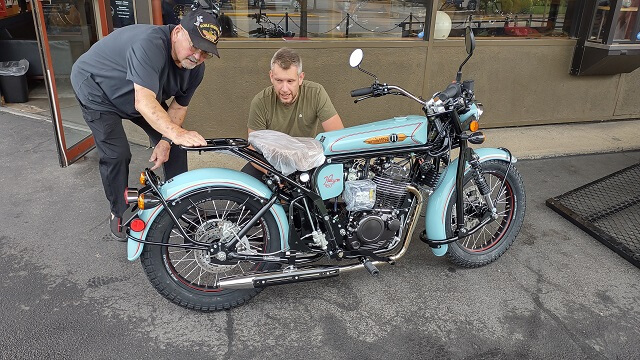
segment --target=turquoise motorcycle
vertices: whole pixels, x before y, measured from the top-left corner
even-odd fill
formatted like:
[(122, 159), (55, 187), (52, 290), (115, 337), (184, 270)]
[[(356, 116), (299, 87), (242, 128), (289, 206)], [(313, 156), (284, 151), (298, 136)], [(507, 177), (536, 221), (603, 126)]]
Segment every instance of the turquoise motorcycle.
[[(521, 176), (515, 167), (516, 159), (507, 149), (487, 148), (472, 149), (469, 144), (482, 144), (485, 135), (477, 129), (483, 106), (475, 101), (473, 80), (462, 81), (462, 68), (472, 55), (476, 44), (472, 33), (468, 28), (465, 39), (468, 56), (458, 70), (456, 81), (426, 101), (400, 87), (379, 82), (376, 76), (360, 68), (364, 53), (359, 48), (351, 54), (350, 65), (374, 77), (372, 86), (352, 91), (355, 102), (391, 95), (404, 96), (421, 104), (425, 116), (407, 115), (320, 134), (314, 139), (295, 138), (268, 130), (253, 132), (249, 139), (229, 138), (208, 139), (207, 146), (185, 149), (193, 151), (217, 151), (235, 155), (263, 168), (265, 173), (261, 180), (239, 171), (221, 168), (204, 168), (190, 171), (165, 181), (148, 169), (141, 174), (141, 188), (127, 190), (126, 199), (138, 207), (137, 215), (128, 222), (128, 258), (133, 261), (139, 258), (150, 281), (162, 296), (183, 307), (203, 311), (229, 309), (246, 303), (265, 287), (335, 277), (346, 271), (364, 270), (376, 277), (380, 264), (393, 264), (405, 254), (413, 238), (418, 237), (435, 256), (447, 256), (456, 265), (473, 268), (489, 264), (501, 256), (513, 243), (522, 225), (525, 213), (525, 191)], [(414, 230), (423, 226), (426, 230), (414, 237)], [(450, 156), (454, 149), (458, 149), (457, 159)]]

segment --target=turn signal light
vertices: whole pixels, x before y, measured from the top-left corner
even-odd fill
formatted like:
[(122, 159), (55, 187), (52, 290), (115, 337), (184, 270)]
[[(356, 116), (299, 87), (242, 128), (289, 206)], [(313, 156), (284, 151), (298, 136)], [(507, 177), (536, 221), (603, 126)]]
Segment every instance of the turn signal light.
[(470, 131), (474, 132), (478, 131), (479, 127), (479, 122), (476, 120), (472, 120), (469, 126)]
[(146, 185), (146, 176), (145, 172), (141, 172), (139, 179), (140, 184), (142, 185)]
[(137, 200), (138, 208), (141, 210), (152, 208), (156, 206), (160, 203), (160, 200), (155, 196), (148, 194), (140, 194)]
[(144, 221), (138, 218), (133, 220), (132, 220), (130, 224), (130, 229), (135, 232), (140, 232), (144, 229), (146, 225)]
[(481, 132), (475, 132), (471, 134), (470, 134), (468, 138), (468, 141), (473, 144), (482, 144), (485, 140), (486, 139), (484, 134)]

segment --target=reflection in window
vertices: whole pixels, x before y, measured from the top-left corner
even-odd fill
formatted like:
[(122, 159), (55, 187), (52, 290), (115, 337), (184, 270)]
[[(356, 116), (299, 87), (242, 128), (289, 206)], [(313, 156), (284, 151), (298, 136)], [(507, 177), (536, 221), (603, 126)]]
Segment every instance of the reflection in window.
[(134, 24), (136, 24), (134, 0), (110, 0), (110, 7), (112, 16), (112, 20), (113, 28), (115, 29)]
[(614, 41), (618, 40), (634, 40), (636, 36), (635, 32), (633, 32), (637, 17), (638, 11), (639, 0), (623, 0), (622, 2), (620, 11), (617, 19), (616, 20), (616, 25), (614, 35)]
[(495, 37), (523, 37), (530, 38), (554, 36), (559, 37), (569, 36), (568, 32), (571, 27), (572, 10), (576, 0), (440, 0), (440, 6), (436, 20), (436, 38), (445, 38), (449, 36), (463, 36), (465, 27), (469, 25), (473, 28), (476, 36)]
[[(214, 3), (220, 10), (223, 37), (254, 38), (352, 38), (419, 39), (418, 35), (423, 31), (427, 9), (431, 7), (432, 0), (364, 0), (360, 1), (336, 0), (221, 0)], [(183, 0), (163, 0), (162, 6), (163, 20), (165, 24), (177, 24), (185, 12), (191, 8), (193, 1)], [(196, 0), (201, 7), (208, 8), (210, 0)]]

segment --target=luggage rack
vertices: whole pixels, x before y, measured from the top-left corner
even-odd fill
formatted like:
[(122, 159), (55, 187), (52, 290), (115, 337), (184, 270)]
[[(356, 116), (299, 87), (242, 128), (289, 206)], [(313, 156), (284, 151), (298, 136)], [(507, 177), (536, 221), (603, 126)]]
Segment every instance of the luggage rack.
[(283, 175), (279, 172), (266, 160), (262, 154), (249, 147), (249, 143), (247, 139), (239, 138), (213, 138), (209, 139), (205, 139), (208, 145), (202, 146), (179, 146), (186, 151), (197, 151), (200, 153), (210, 151), (228, 152), (232, 154), (240, 157), (248, 161), (256, 164), (282, 177)]
[(245, 148), (249, 146), (248, 140), (241, 138), (213, 138), (211, 139), (205, 139), (208, 145), (202, 146), (181, 146), (182, 149), (189, 151), (214, 151), (229, 150), (241, 148)]

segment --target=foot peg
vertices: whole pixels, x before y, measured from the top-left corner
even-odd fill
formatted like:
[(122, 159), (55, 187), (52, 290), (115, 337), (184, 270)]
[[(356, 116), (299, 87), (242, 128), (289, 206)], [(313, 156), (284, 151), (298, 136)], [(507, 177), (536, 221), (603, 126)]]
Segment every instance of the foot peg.
[(366, 260), (362, 262), (365, 268), (373, 277), (377, 277), (379, 275), (379, 271), (373, 263), (369, 260)]

